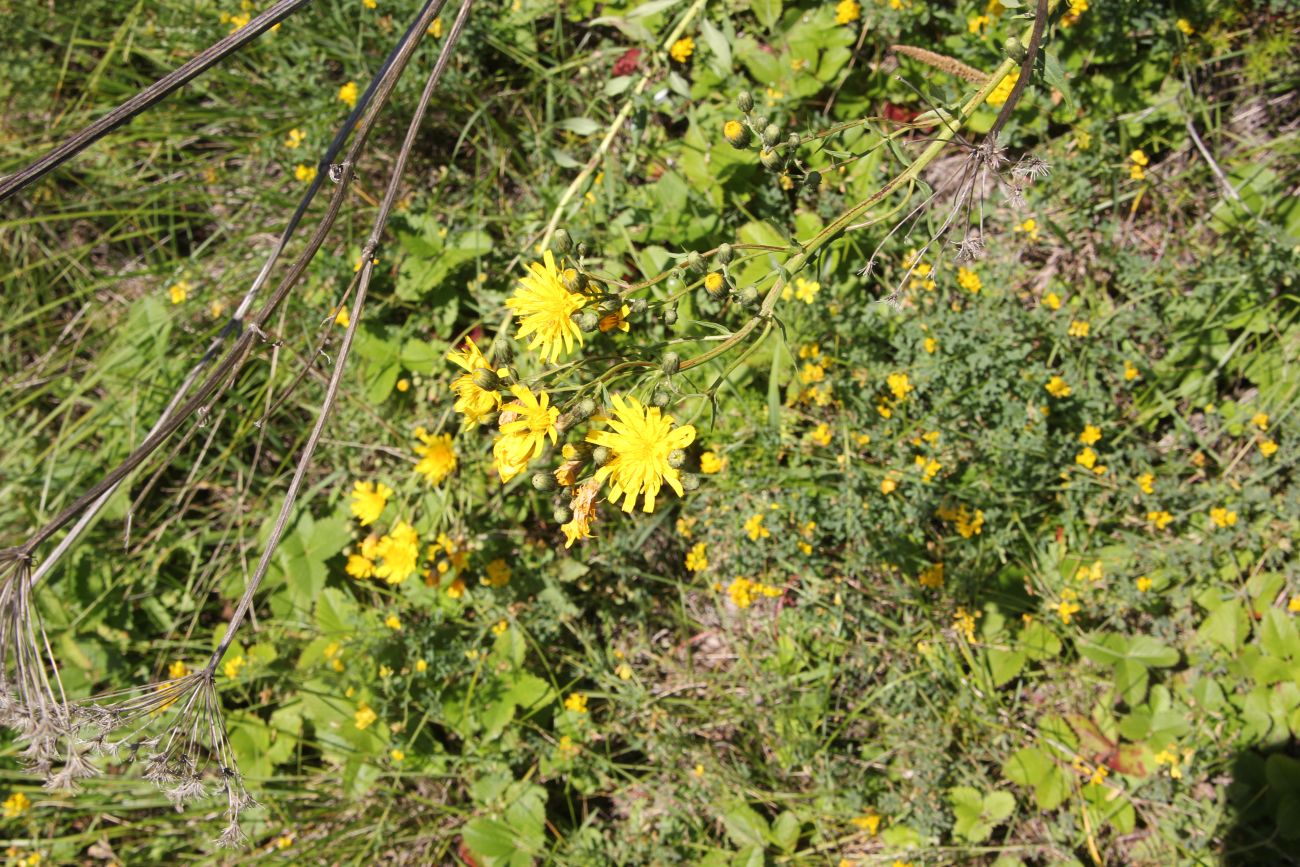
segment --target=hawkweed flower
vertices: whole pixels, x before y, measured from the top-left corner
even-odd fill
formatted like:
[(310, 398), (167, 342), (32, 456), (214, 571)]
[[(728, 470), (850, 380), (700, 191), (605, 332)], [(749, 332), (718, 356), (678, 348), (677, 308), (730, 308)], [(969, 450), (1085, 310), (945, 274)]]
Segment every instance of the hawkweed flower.
[(477, 425), (484, 417), (500, 408), (502, 398), (499, 391), (482, 387), (476, 380), (475, 375), (480, 370), (493, 371), (487, 360), (472, 339), (467, 338), (461, 350), (447, 353), (447, 359), (466, 371), (451, 382), (451, 388), (457, 396), (453, 409), (463, 416), (466, 425)]
[(515, 294), (505, 303), (520, 319), (516, 336), (521, 339), (532, 336), (528, 349), (540, 349), (541, 359), (556, 362), (565, 354), (572, 351), (575, 341), (580, 347), (583, 343), (581, 330), (570, 316), (585, 305), (587, 299), (582, 295), (569, 290), (551, 252), (546, 250), (541, 263), (531, 263), (525, 276), (519, 280)]
[(643, 511), (654, 512), (655, 501), (665, 482), (680, 496), (684, 495), (680, 474), (670, 461), (670, 456), (674, 451), (686, 448), (695, 438), (695, 427), (688, 425), (675, 427), (674, 417), (662, 415), (659, 407), (645, 407), (634, 396), (613, 395), (613, 416), (605, 421), (612, 430), (590, 432), (587, 437), (588, 442), (608, 449), (613, 457), (596, 471), (595, 478), (602, 482), (608, 479), (611, 484), (610, 502), (615, 503), (622, 499), (624, 513), (634, 510), (638, 496), (644, 496)]

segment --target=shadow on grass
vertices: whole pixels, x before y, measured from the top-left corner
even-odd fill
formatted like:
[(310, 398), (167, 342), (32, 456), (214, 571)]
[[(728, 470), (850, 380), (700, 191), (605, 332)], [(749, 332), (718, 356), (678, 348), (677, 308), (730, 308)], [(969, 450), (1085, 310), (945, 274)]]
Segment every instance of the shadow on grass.
[(1228, 788), (1228, 804), (1231, 816), (1230, 824), (1225, 833), (1221, 863), (1226, 867), (1259, 867), (1263, 865), (1300, 865), (1300, 744), (1293, 739), (1283, 746), (1248, 750), (1239, 754), (1231, 769), (1232, 780)]

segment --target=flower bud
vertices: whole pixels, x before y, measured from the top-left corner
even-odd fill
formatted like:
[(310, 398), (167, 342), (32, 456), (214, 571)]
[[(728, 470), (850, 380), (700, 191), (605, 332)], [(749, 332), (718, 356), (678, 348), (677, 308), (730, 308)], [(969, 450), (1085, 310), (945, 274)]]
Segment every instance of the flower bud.
[(667, 406), (671, 401), (671, 394), (665, 389), (659, 388), (652, 394), (651, 401), (652, 406), (662, 408)]
[(767, 168), (774, 171), (778, 170), (783, 166), (784, 160), (774, 149), (767, 147), (760, 152), (760, 162)]
[(733, 249), (730, 244), (724, 243), (718, 247), (716, 254), (716, 259), (718, 263), (723, 265), (727, 264), (731, 261), (733, 254)]
[(751, 134), (749, 128), (742, 122), (734, 120), (730, 120), (725, 123), (723, 129), (723, 135), (727, 142), (737, 149), (744, 149), (750, 144)]
[(604, 446), (597, 446), (592, 452), (592, 461), (597, 466), (603, 466), (609, 462), (612, 458), (613, 454), (609, 448)]
[(753, 98), (750, 92), (746, 90), (742, 90), (737, 97), (737, 105), (740, 111), (747, 113), (753, 110), (754, 102)]
[(666, 375), (675, 375), (680, 369), (680, 356), (675, 352), (670, 351), (664, 354), (662, 361), (661, 368)]
[(517, 382), (519, 377), (517, 369), (513, 367), (507, 367), (503, 366), (496, 370), (496, 374), (500, 381), (501, 385), (507, 387)]
[(644, 313), (648, 306), (646, 300), (643, 298), (638, 298), (633, 300), (630, 306), (631, 313), (634, 315), (639, 315)]
[(757, 305), (758, 301), (758, 294), (756, 288), (752, 286), (747, 286), (738, 293), (738, 299), (741, 304), (748, 308)]
[(536, 472), (532, 477), (531, 481), (534, 488), (539, 491), (546, 492), (554, 490), (558, 487), (558, 483), (552, 472)]
[(696, 273), (702, 273), (706, 267), (700, 255), (697, 251), (691, 251), (687, 258), (687, 267), (692, 271)]
[(481, 368), (474, 371), (472, 375), (472, 380), (475, 385), (486, 391), (495, 391), (500, 389), (502, 384), (500, 379), (494, 371), (486, 368)]
[(599, 306), (599, 311), (604, 314), (610, 314), (619, 312), (622, 307), (622, 298), (615, 296), (604, 299)]
[(569, 253), (573, 247), (573, 242), (571, 237), (567, 230), (560, 228), (554, 233), (552, 241), (552, 247), (555, 252), (563, 255)]
[(591, 333), (596, 331), (599, 326), (600, 317), (596, 312), (589, 310), (583, 312), (579, 320), (578, 324), (581, 330), (586, 333)]
[(1023, 63), (1027, 56), (1027, 49), (1018, 38), (1013, 36), (1007, 38), (1003, 45), (1003, 49), (1006, 56), (1018, 63)]
[(563, 284), (568, 291), (573, 292), (577, 292), (582, 284), (582, 280), (576, 269), (570, 268), (563, 270), (561, 278)]
[(677, 312), (675, 308), (668, 308), (662, 315), (662, 320), (665, 325), (669, 326), (674, 325), (677, 320), (678, 316)]
[(595, 414), (597, 407), (596, 402), (591, 398), (583, 398), (575, 407), (573, 412), (576, 419), (583, 420)]
[(700, 481), (699, 476), (693, 473), (682, 473), (680, 476), (680, 482), (684, 490), (688, 492), (697, 490), (700, 485)]
[(791, 153), (797, 150), (800, 145), (800, 138), (797, 133), (791, 132), (787, 138), (786, 143), (787, 147)]
[(780, 138), (780, 129), (776, 124), (772, 123), (767, 125), (763, 130), (762, 135), (762, 141), (765, 147), (770, 148), (776, 145)]
[(704, 288), (711, 298), (718, 299), (726, 292), (726, 282), (722, 272), (711, 272), (704, 278)]
[(686, 463), (686, 452), (681, 449), (674, 449), (669, 454), (667, 460), (670, 467), (675, 468), (680, 468)]
[(572, 510), (566, 506), (559, 506), (554, 509), (552, 517), (556, 523), (563, 524), (570, 522), (573, 518)]
[(588, 244), (581, 242), (576, 247), (578, 257), (583, 258), (587, 257), (591, 251)]
[(816, 171), (809, 171), (804, 180), (804, 185), (807, 189), (815, 191), (820, 187), (822, 180), (821, 172)]
[(490, 357), (494, 362), (501, 364), (509, 364), (513, 359), (514, 349), (510, 340), (504, 335), (498, 335), (491, 344)]

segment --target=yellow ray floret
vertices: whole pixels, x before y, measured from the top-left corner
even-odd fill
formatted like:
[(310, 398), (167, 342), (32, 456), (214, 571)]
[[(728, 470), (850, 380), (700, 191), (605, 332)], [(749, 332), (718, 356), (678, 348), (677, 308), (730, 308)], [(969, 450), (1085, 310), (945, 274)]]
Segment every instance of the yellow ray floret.
[(610, 480), (610, 502), (617, 503), (621, 497), (623, 512), (632, 512), (638, 496), (644, 494), (644, 512), (653, 512), (655, 500), (665, 481), (680, 497), (683, 493), (679, 472), (668, 463), (671, 451), (685, 448), (693, 442), (696, 432), (693, 426), (674, 427), (674, 418), (662, 415), (658, 407), (647, 408), (635, 398), (616, 395), (612, 398), (614, 415), (607, 421), (611, 431), (596, 431), (589, 434), (586, 441), (609, 448), (613, 456), (606, 464), (598, 469), (595, 478), (601, 481)]

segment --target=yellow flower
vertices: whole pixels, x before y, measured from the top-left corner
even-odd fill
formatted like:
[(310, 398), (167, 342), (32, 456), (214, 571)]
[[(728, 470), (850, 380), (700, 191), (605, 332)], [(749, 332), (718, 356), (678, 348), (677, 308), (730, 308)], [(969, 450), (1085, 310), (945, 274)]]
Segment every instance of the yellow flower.
[(1258, 442), (1258, 448), (1261, 454), (1266, 457), (1270, 457), (1278, 451), (1278, 445), (1273, 439), (1266, 439)]
[(296, 149), (301, 146), (307, 135), (301, 130), (297, 128), (293, 128), (288, 133), (284, 143), (285, 147), (291, 149)]
[(693, 546), (686, 556), (685, 561), (685, 567), (688, 571), (695, 572), (699, 572), (708, 568), (709, 564), (706, 554), (706, 545), (702, 541)]
[(976, 15), (969, 18), (967, 23), (969, 34), (976, 35), (988, 28), (991, 22), (990, 16), (986, 15)]
[(702, 473), (707, 474), (716, 474), (724, 470), (727, 462), (725, 457), (721, 457), (715, 452), (710, 450), (702, 453), (700, 457), (700, 468)]
[(491, 371), (491, 367), (472, 339), (467, 338), (462, 351), (452, 351), (447, 354), (447, 359), (466, 371), (451, 382), (451, 387), (457, 396), (454, 406), (455, 411), (462, 414), (467, 425), (477, 424), (484, 416), (500, 407), (502, 397), (498, 391), (485, 389), (474, 382), (474, 373), (479, 370), (487, 370)]
[(369, 578), (374, 576), (375, 572), (375, 566), (374, 561), (360, 554), (350, 554), (345, 567), (347, 574), (356, 579), (360, 580)]
[(1142, 149), (1135, 149), (1129, 156), (1130, 161), (1135, 165), (1145, 167), (1149, 164), (1149, 159)]
[(417, 673), (423, 673), (427, 671), (428, 665), (427, 661), (423, 659), (419, 659), (415, 665), (415, 669)]
[(629, 680), (633, 675), (633, 669), (626, 663), (621, 663), (615, 670), (616, 675), (622, 680)]
[(1088, 469), (1092, 469), (1096, 463), (1097, 457), (1096, 453), (1089, 447), (1086, 447), (1076, 455), (1075, 462), (1080, 465)]
[(1173, 515), (1167, 511), (1161, 510), (1153, 510), (1147, 512), (1147, 521), (1155, 526), (1157, 530), (1162, 530), (1171, 523), (1174, 519)]
[(1237, 521), (1237, 512), (1229, 510), (1223, 507), (1215, 507), (1210, 510), (1209, 517), (1213, 524), (1218, 528), (1226, 528), (1235, 525)]
[(824, 447), (829, 445), (832, 440), (832, 434), (830, 429), (824, 421), (818, 425), (816, 429), (811, 432), (810, 437), (814, 443)]
[(1139, 377), (1140, 373), (1136, 366), (1134, 366), (1130, 360), (1124, 360), (1123, 376), (1126, 381), (1131, 381)]
[(308, 183), (314, 180), (317, 174), (317, 168), (299, 163), (295, 168), (294, 173), (296, 180), (301, 182)]
[(1064, 398), (1070, 396), (1072, 389), (1060, 375), (1054, 375), (1045, 386), (1047, 391), (1054, 397), (1059, 398)]
[(963, 504), (958, 511), (955, 520), (956, 528), (961, 536), (968, 539), (981, 533), (985, 517), (982, 510), (976, 509), (972, 516)]
[(974, 271), (969, 268), (963, 266), (958, 269), (957, 280), (960, 286), (973, 294), (978, 293), (982, 288), (982, 280)]
[(528, 273), (519, 280), (515, 294), (505, 303), (520, 319), (517, 337), (521, 339), (532, 335), (533, 339), (528, 345), (529, 350), (541, 348), (541, 360), (558, 361), (562, 355), (571, 351), (575, 340), (579, 346), (583, 343), (582, 332), (570, 316), (585, 304), (585, 297), (567, 289), (551, 252), (547, 249), (543, 256), (543, 263), (532, 262), (528, 267)]
[(1053, 311), (1059, 310), (1062, 304), (1062, 299), (1054, 292), (1049, 292), (1042, 300), (1042, 305)]
[(955, 630), (966, 639), (967, 643), (974, 644), (976, 640), (974, 632), (977, 618), (982, 616), (982, 612), (969, 612), (963, 607), (959, 607), (953, 617), (953, 625)]
[(394, 748), (390, 753), (391, 760), (395, 763), (402, 763), (405, 759), (405, 754), (403, 750)]
[(443, 32), (443, 22), (441, 17), (436, 17), (427, 29), (426, 33), (436, 39), (441, 37)]
[[(719, 272), (709, 272), (704, 279), (704, 288), (711, 294), (717, 294), (724, 287), (724, 276)], [(738, 122), (734, 121), (729, 121), (728, 125), (734, 123), (739, 126)]]
[(367, 728), (371, 725), (378, 719), (377, 714), (366, 704), (363, 702), (354, 714), (354, 721), (355, 727), (359, 730), (363, 730)]
[(933, 563), (922, 570), (918, 577), (919, 584), (923, 587), (938, 589), (942, 588), (944, 584), (944, 563)]
[(350, 324), (350, 314), (347, 308), (339, 307), (336, 311), (332, 311), (335, 323), (343, 328), (347, 328)]
[(446, 592), (447, 596), (452, 599), (459, 599), (464, 595), (466, 588), (464, 581), (459, 578), (455, 578), (448, 586)]
[(690, 58), (693, 53), (695, 48), (695, 44), (692, 38), (688, 36), (679, 39), (672, 44), (669, 51), (671, 58), (679, 63), (684, 63)]
[(178, 305), (184, 302), (192, 288), (191, 284), (188, 281), (182, 280), (171, 285), (168, 290), (169, 297), (173, 305)]
[(1015, 232), (1026, 234), (1029, 239), (1033, 241), (1039, 240), (1040, 235), (1038, 225), (1035, 219), (1030, 218), (1013, 227)]
[(794, 282), (795, 286), (794, 298), (810, 305), (821, 288), (818, 282), (809, 281), (801, 277), (797, 277)]
[(780, 596), (782, 592), (780, 588), (750, 580), (744, 577), (736, 577), (727, 587), (728, 596), (736, 607), (742, 609), (750, 607), (755, 600), (761, 597), (771, 598)]
[(377, 0), (362, 0), (363, 6), (368, 9), (375, 9), (377, 6)]
[(535, 395), (524, 385), (517, 383), (510, 388), (515, 401), (502, 407), (500, 430), (502, 435), (494, 442), (494, 459), (503, 484), (509, 481), (525, 469), (528, 463), (544, 452), (547, 438), (554, 444), (559, 436), (555, 424), (559, 416), (559, 409), (549, 404), (550, 398), (545, 392)]
[(1070, 324), (1067, 331), (1068, 336), (1078, 338), (1085, 338), (1089, 336), (1090, 330), (1090, 325), (1088, 321), (1084, 320), (1073, 320)]
[(375, 548), (375, 554), (382, 561), (375, 570), (374, 576), (385, 580), (390, 585), (400, 584), (417, 571), (420, 551), (419, 538), (414, 528), (404, 521), (399, 521), (388, 534), (380, 538)]
[[(560, 526), (566, 537), (566, 549), (570, 547), (574, 541), (591, 537), (590, 525), (596, 516), (596, 505), (595, 500), (601, 484), (600, 479), (592, 478), (576, 488), (570, 503), (570, 509), (573, 515), (570, 521)], [(679, 529), (682, 519), (678, 518)]]
[(750, 138), (748, 129), (739, 121), (734, 119), (725, 122), (723, 128), (723, 137), (734, 147), (739, 148), (743, 148), (748, 145)]
[(5, 819), (13, 819), (21, 816), (27, 812), (31, 806), (31, 801), (23, 792), (14, 792), (6, 798), (3, 804), (3, 811)]
[(1140, 593), (1146, 593), (1152, 588), (1153, 584), (1152, 579), (1144, 575), (1138, 577), (1135, 582), (1136, 589)]
[(173, 680), (182, 678), (186, 676), (190, 673), (190, 669), (184, 661), (176, 660), (169, 664), (168, 671), (168, 678)]
[(881, 481), (880, 488), (882, 494), (888, 495), (897, 489), (897, 481), (892, 477), (887, 477)]
[(1079, 436), (1079, 441), (1085, 445), (1091, 446), (1097, 443), (1102, 437), (1102, 433), (1100, 428), (1091, 424), (1086, 424), (1084, 430)]
[(340, 87), (336, 97), (350, 108), (355, 108), (358, 97), (358, 89), (355, 81), (349, 81)]
[(751, 541), (759, 541), (770, 537), (771, 533), (764, 525), (765, 514), (760, 512), (753, 515), (745, 522), (743, 528)]
[(882, 820), (881, 816), (872, 811), (851, 820), (851, 824), (865, 830), (872, 836), (876, 835)]
[(457, 466), (457, 460), (452, 444), (451, 434), (430, 435), (422, 428), (417, 428), (415, 434), (422, 444), (414, 446), (414, 451), (420, 458), (415, 467), (415, 472), (423, 477), (431, 484), (437, 484), (444, 480)]
[(1289, 600), (1287, 608), (1290, 613), (1300, 613), (1300, 596), (1294, 596)]
[(1060, 602), (1056, 606), (1056, 610), (1063, 624), (1067, 625), (1071, 622), (1072, 616), (1081, 610), (1080, 605), (1075, 602), (1077, 595), (1068, 588), (1062, 591), (1062, 597)]
[(226, 20), (231, 26), (231, 33), (236, 32), (248, 24), (251, 19), (251, 14), (246, 11), (240, 13), (231, 15)]
[(1186, 36), (1190, 36), (1195, 33), (1195, 29), (1187, 19), (1183, 18), (1179, 18), (1175, 23), (1176, 28)]
[(616, 395), (612, 397), (613, 415), (606, 421), (613, 431), (594, 431), (588, 434), (586, 441), (610, 449), (614, 457), (596, 471), (595, 479), (602, 482), (607, 479), (611, 481), (610, 503), (617, 503), (621, 497), (623, 512), (632, 512), (638, 496), (644, 494), (644, 512), (653, 512), (656, 498), (665, 481), (680, 496), (684, 495), (678, 470), (669, 464), (669, 456), (675, 450), (684, 449), (693, 442), (696, 432), (693, 426), (687, 425), (674, 428), (674, 418), (662, 415), (658, 407), (645, 408), (635, 397)]
[(482, 582), (493, 588), (501, 588), (508, 584), (512, 576), (512, 571), (504, 559), (498, 558), (488, 563), (486, 570), (486, 577)]
[(395, 614), (389, 614), (384, 621), (385, 626), (395, 631), (402, 631), (402, 624), (400, 618)]
[(244, 655), (237, 655), (226, 660), (223, 666), (223, 672), (226, 677), (233, 680), (237, 678), (242, 668), (247, 664)]
[(1101, 560), (1096, 560), (1089, 566), (1081, 566), (1077, 569), (1074, 577), (1076, 581), (1082, 582), (1086, 581), (1095, 582), (1101, 581), (1104, 575), (1103, 565)]
[(509, 626), (508, 621), (501, 619), (492, 628), (492, 633), (497, 636), (503, 635), (508, 630)]
[(888, 374), (887, 381), (887, 386), (896, 399), (901, 400), (905, 398), (914, 388), (910, 381), (907, 373), (901, 373)]
[(998, 107), (1004, 104), (1009, 97), (1019, 78), (1019, 71), (1010, 74), (1003, 78), (989, 94), (986, 101), (989, 106)]
[(575, 713), (588, 713), (586, 694), (579, 692), (568, 694), (564, 702), (565, 709)]
[(1136, 482), (1144, 494), (1152, 494), (1154, 490), (1154, 482), (1155, 476), (1151, 473), (1143, 473), (1137, 477)]
[(861, 15), (861, 6), (854, 0), (840, 0), (835, 7), (835, 20), (837, 25), (846, 25), (858, 20)]
[(933, 354), (937, 349), (938, 345), (936, 340), (931, 337), (926, 337), (923, 343), (923, 348), (926, 353)]
[(384, 483), (379, 483), (356, 481), (352, 493), (351, 514), (358, 518), (360, 526), (367, 526), (374, 523), (380, 516), (385, 509), (388, 499), (395, 492)]
[(1251, 419), (1251, 423), (1261, 431), (1267, 431), (1269, 426), (1270, 418), (1268, 414), (1263, 412), (1256, 412)]

